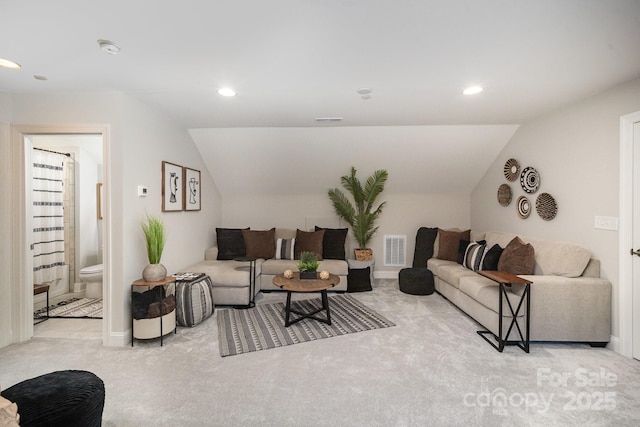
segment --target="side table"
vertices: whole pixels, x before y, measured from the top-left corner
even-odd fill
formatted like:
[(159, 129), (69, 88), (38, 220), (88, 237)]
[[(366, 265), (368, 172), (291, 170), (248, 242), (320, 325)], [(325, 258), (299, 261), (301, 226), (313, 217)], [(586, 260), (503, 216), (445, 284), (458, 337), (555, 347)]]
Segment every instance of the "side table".
[[(481, 336), (498, 351), (502, 352), (505, 345), (516, 345), (527, 353), (529, 353), (530, 335), (530, 286), (532, 282), (507, 272), (501, 271), (481, 271), (476, 272), (494, 281), (499, 284), (499, 315), (498, 336), (487, 330), (476, 331)], [(510, 300), (506, 294), (506, 288), (510, 287), (514, 284), (521, 284), (525, 286), (515, 311)], [(508, 307), (512, 317), (509, 326), (505, 335), (503, 335), (503, 299), (506, 300)], [(525, 325), (525, 330), (524, 335), (517, 318), (521, 308), (526, 300)], [(519, 337), (519, 341), (508, 341), (508, 338), (515, 325)], [(485, 335), (491, 334), (497, 342), (497, 344), (493, 342)]]
[(255, 306), (255, 294), (256, 272), (256, 258), (244, 256), (245, 257), (238, 257), (234, 258), (234, 261), (243, 262), (249, 262), (249, 297), (248, 304), (245, 306), (234, 307), (237, 308), (251, 308)]
[[(148, 282), (142, 279), (134, 281), (131, 286), (132, 299), (131, 306), (131, 319), (132, 340), (131, 345), (134, 346), (135, 339), (146, 339), (155, 338), (158, 336), (155, 335), (143, 337), (136, 337), (135, 328), (135, 321), (133, 313), (133, 295), (135, 287), (146, 287), (149, 289), (159, 286), (163, 287), (171, 284), (175, 282), (175, 277), (167, 276), (164, 280), (155, 282)], [(160, 325), (159, 331), (160, 345), (163, 346), (163, 338), (164, 334), (163, 329), (163, 325), (166, 319), (169, 324), (169, 328), (168, 333), (176, 331), (176, 326), (175, 309), (171, 312), (164, 315), (162, 313), (162, 308), (163, 292), (159, 292), (160, 316), (158, 317)], [(155, 319), (139, 319), (138, 322), (151, 321)]]

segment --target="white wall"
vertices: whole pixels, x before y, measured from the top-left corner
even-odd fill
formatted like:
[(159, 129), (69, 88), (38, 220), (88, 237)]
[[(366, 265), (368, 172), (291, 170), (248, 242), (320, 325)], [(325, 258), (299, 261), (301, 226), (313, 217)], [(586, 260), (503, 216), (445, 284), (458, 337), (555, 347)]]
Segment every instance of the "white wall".
[[(469, 195), (463, 194), (389, 194), (385, 191), (379, 197), (379, 201), (388, 201), (378, 222), (380, 228), (370, 245), (374, 252), (376, 264), (375, 269), (379, 276), (385, 272), (392, 275), (401, 267), (384, 267), (383, 262), (383, 243), (385, 234), (398, 234), (407, 236), (407, 266), (412, 264), (417, 229), (422, 226), (447, 228), (452, 227), (468, 228), (470, 224), (470, 208)], [(343, 223), (340, 223), (326, 194), (310, 194), (301, 196), (253, 195), (224, 197), (222, 211), (222, 227), (248, 227), (255, 229), (268, 229), (272, 227), (298, 228), (303, 230), (312, 229), (315, 225), (333, 227), (338, 224), (342, 227), (349, 227)], [(348, 249), (357, 247), (350, 231)], [(349, 257), (353, 258), (352, 252)]]
[[(471, 196), (471, 224), (473, 229), (484, 230), (503, 230), (531, 236), (574, 242), (589, 248), (595, 257), (601, 261), (601, 276), (611, 281), (613, 286), (613, 336), (619, 336), (618, 232), (594, 229), (594, 216), (619, 216), (619, 130), (620, 116), (640, 110), (640, 78), (582, 101), (545, 115), (522, 125), (476, 187)], [(496, 195), (499, 185), (507, 182), (503, 175), (503, 165), (510, 158), (518, 159), (522, 167), (534, 166), (542, 176), (539, 192), (528, 197), (534, 205), (534, 210), (528, 219), (522, 221), (515, 212), (515, 199), (524, 194), (518, 183), (511, 183), (514, 199), (508, 207), (503, 207), (498, 204)], [(535, 213), (535, 199), (540, 192), (548, 192), (556, 199), (558, 206), (558, 216), (552, 221), (544, 221)]]
[[(12, 307), (15, 303), (14, 299), (13, 284), (11, 278), (11, 267), (13, 264), (13, 254), (10, 237), (11, 229), (11, 211), (8, 209), (0, 209), (0, 228), (2, 236), (0, 239), (0, 295), (3, 295), (0, 299), (0, 348), (5, 346), (13, 342), (14, 338), (12, 311)], [(11, 163), (11, 156), (6, 154), (10, 152), (10, 129), (9, 124), (0, 120), (0, 152), (4, 154), (0, 158), (0, 190), (1, 194), (8, 195), (12, 190)]]
[[(112, 226), (112, 244), (110, 249), (112, 256), (111, 299), (113, 306), (113, 318), (108, 327), (111, 342), (116, 343), (125, 341), (130, 325), (129, 302), (130, 283), (141, 276), (142, 270), (147, 263), (143, 236), (138, 226), (147, 213), (160, 214), (168, 226), (169, 238), (162, 261), (170, 273), (202, 259), (204, 249), (213, 244), (213, 231), (220, 221), (220, 195), (188, 133), (170, 122), (166, 117), (151, 111), (144, 105), (125, 95), (115, 93), (107, 94), (88, 94), (70, 93), (64, 94), (30, 95), (13, 95), (12, 100), (12, 118), (14, 124), (55, 124), (59, 125), (98, 124), (110, 124), (110, 170), (104, 172), (111, 175), (111, 186), (105, 190), (110, 193), (111, 203), (110, 219)], [(202, 210), (197, 212), (161, 213), (160, 185), (162, 159), (202, 171)], [(145, 198), (138, 198), (136, 189), (139, 183), (149, 186), (150, 194)]]

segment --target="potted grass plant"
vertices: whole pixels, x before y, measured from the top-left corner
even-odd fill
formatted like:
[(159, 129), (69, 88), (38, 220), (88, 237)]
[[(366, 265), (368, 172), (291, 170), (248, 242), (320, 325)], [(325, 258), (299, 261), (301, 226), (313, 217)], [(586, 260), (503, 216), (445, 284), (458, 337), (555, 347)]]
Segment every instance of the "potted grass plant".
[(147, 215), (146, 221), (141, 224), (141, 228), (144, 234), (146, 241), (147, 253), (149, 264), (143, 269), (143, 279), (148, 282), (157, 282), (165, 279), (167, 274), (166, 268), (160, 263), (166, 239), (166, 232), (165, 225), (159, 217), (152, 215)]
[(317, 269), (319, 265), (318, 256), (314, 252), (304, 251), (300, 253), (300, 258), (298, 264), (298, 268), (300, 272), (300, 279), (317, 279)]
[(350, 193), (353, 199), (353, 204), (339, 188), (330, 189), (328, 193), (329, 197), (338, 216), (342, 217), (351, 227), (355, 238), (359, 246), (354, 252), (355, 260), (366, 261), (373, 259), (373, 252), (367, 245), (379, 228), (375, 224), (386, 202), (382, 202), (374, 210), (374, 204), (378, 196), (383, 190), (389, 174), (386, 170), (377, 170), (369, 177), (363, 185), (356, 175), (356, 169), (352, 166), (350, 174), (341, 177), (342, 186)]

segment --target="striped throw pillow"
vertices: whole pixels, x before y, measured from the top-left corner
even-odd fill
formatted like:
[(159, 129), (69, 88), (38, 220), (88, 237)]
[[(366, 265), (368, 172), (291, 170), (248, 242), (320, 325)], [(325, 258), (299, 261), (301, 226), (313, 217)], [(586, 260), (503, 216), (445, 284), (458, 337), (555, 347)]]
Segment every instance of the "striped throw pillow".
[(486, 244), (482, 244), (477, 242), (471, 242), (467, 247), (464, 255), (463, 266), (472, 270), (477, 271), (481, 270), (483, 257), (486, 248)]
[(294, 254), (295, 238), (291, 239), (286, 239), (278, 238), (276, 244), (276, 254), (275, 258), (279, 259), (294, 260)]

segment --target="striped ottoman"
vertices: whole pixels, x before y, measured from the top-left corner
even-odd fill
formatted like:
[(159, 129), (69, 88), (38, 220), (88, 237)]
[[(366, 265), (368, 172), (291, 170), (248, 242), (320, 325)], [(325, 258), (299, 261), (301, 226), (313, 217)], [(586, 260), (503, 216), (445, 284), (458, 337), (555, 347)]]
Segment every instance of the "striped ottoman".
[(200, 323), (212, 315), (214, 311), (214, 304), (212, 296), (212, 282), (209, 276), (204, 275), (190, 281), (176, 281), (176, 314), (177, 321), (180, 326), (192, 327)]

